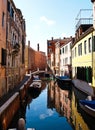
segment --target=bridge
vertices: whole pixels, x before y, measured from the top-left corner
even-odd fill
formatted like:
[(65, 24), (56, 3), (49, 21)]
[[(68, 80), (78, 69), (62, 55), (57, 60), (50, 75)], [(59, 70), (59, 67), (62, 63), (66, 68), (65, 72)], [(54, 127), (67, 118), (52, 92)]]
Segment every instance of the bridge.
[(31, 76), (35, 74), (42, 74), (40, 73), (47, 74), (53, 74), (51, 72), (43, 70), (39, 70), (39, 68), (37, 71), (31, 72), (30, 70), (30, 73), (25, 75), (30, 76)]

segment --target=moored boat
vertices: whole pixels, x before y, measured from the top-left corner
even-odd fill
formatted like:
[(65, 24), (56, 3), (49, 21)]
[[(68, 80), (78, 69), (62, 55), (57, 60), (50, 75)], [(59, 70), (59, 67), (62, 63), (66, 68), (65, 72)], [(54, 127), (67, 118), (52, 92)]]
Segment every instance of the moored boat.
[(41, 92), (41, 82), (34, 82), (29, 86), (28, 91), (29, 95), (30, 94), (32, 98), (35, 98), (39, 96)]
[(71, 83), (71, 79), (67, 76), (56, 76), (56, 79), (61, 81), (62, 82), (63, 80), (63, 83)]
[(41, 82), (37, 81), (34, 81), (30, 86), (30, 88), (41, 88)]
[(41, 82), (40, 77), (39, 79), (39, 75), (34, 75), (33, 78), (33, 82)]
[(72, 82), (74, 86), (75, 87), (84, 93), (90, 96), (94, 96), (94, 92), (92, 87), (85, 81), (84, 81), (77, 79), (73, 79)]
[(84, 111), (90, 115), (95, 118), (95, 100), (80, 100), (79, 102), (80, 106)]
[(71, 89), (72, 81), (68, 76), (56, 76), (56, 80), (59, 86), (64, 89)]

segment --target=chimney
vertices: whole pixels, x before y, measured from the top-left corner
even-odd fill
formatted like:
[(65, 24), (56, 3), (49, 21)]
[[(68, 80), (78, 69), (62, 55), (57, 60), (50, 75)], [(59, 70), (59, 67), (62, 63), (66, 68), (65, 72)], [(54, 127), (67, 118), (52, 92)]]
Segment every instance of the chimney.
[(39, 42), (37, 45), (37, 51), (39, 51)]
[(30, 47), (30, 41), (28, 41), (28, 47)]

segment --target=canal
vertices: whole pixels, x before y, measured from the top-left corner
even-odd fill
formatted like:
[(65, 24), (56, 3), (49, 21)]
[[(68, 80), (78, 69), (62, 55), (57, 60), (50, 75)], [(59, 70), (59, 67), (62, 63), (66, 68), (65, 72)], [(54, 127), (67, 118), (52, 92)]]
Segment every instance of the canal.
[(54, 81), (44, 81), (43, 80), (41, 89), (37, 90), (32, 90), (27, 92), (27, 95), (23, 101), (22, 100), (21, 106), (12, 121), (9, 127), (10, 128), (16, 128), (18, 119), (22, 117), (25, 119), (26, 123), (26, 128), (34, 128), (37, 130), (78, 130), (95, 130), (95, 119), (88, 115), (82, 110), (81, 109), (79, 105), (79, 101), (80, 99), (84, 99), (88, 96), (86, 95), (85, 95), (75, 88), (75, 87), (72, 86), (71, 85), (69, 90), (64, 90), (64, 86), (60, 88), (60, 86)]

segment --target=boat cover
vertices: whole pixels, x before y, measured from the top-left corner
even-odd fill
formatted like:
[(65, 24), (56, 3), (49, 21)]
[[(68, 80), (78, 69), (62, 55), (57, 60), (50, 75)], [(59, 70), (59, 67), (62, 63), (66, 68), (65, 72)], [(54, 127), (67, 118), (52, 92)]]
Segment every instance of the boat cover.
[(67, 76), (58, 76), (58, 78), (62, 80), (63, 79), (69, 79), (69, 77)]
[(95, 109), (95, 100), (90, 100), (92, 101), (86, 100), (80, 100), (80, 102), (82, 105), (86, 105), (94, 109)]

